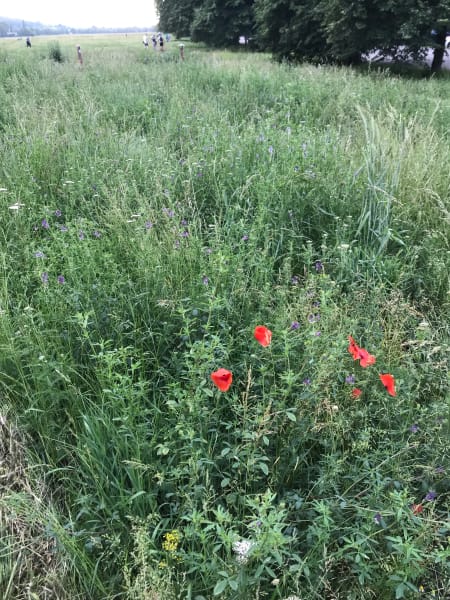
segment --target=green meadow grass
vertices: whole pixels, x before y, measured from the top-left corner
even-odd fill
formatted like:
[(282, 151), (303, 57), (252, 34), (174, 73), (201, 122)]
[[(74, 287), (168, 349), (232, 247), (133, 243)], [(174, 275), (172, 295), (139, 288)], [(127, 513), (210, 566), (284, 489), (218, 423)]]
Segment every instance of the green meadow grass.
[[(450, 79), (402, 79), (385, 71), (363, 73), (346, 69), (278, 65), (262, 54), (213, 51), (185, 42), (185, 61), (179, 59), (178, 41), (171, 41), (163, 54), (143, 49), (140, 35), (33, 38), (31, 51), (22, 40), (0, 40), (0, 400), (1, 404), (0, 587), (2, 599), (272, 599), (333, 599), (450, 598), (449, 453)], [(348, 351), (348, 335), (377, 358), (375, 364), (363, 369)], [(226, 393), (216, 389), (209, 375), (221, 367), (233, 371), (233, 384)], [(256, 325), (266, 325), (273, 333), (271, 345), (262, 348), (252, 336)], [(396, 396), (388, 395), (378, 376), (386, 372), (395, 376)], [(76, 44), (81, 44), (85, 64), (77, 63)]]

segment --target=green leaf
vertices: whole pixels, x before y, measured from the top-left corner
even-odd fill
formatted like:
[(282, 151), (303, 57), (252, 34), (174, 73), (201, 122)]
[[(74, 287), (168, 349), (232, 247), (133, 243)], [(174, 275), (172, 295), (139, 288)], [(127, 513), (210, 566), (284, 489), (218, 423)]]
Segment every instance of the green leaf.
[(218, 581), (215, 586), (213, 591), (213, 595), (217, 596), (223, 593), (228, 584), (228, 581), (225, 579)]
[(146, 494), (146, 491), (142, 490), (141, 490), (137, 492), (130, 497), (130, 501), (132, 501), (139, 497), (140, 496)]
[(293, 413), (289, 412), (286, 412), (286, 416), (290, 421), (295, 422), (297, 421), (296, 417)]
[(262, 472), (267, 476), (269, 472), (268, 466), (264, 463), (259, 463), (259, 465), (258, 465)]

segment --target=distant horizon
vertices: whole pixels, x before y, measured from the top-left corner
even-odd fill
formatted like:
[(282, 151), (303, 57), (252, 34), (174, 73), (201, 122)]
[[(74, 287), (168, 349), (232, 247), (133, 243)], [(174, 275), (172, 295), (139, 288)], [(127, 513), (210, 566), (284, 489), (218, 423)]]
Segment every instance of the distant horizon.
[(158, 19), (153, 23), (147, 23), (132, 25), (129, 24), (125, 25), (94, 25), (96, 24), (88, 25), (72, 25), (64, 22), (56, 23), (48, 23), (41, 20), (29, 19), (24, 19), (21, 17), (13, 17), (2, 15), (0, 15), (0, 22), (4, 19), (25, 23), (25, 25), (30, 24), (38, 24), (45, 28), (52, 28), (65, 27), (68, 29), (91, 29), (95, 28), (100, 30), (105, 29), (140, 29), (138, 30), (150, 29), (158, 26)]
[(128, 0), (125, 6), (121, 5), (111, 4), (105, 0), (98, 0), (94, 2), (90, 0), (79, 0), (75, 3), (55, 5), (54, 0), (41, 0), (38, 5), (35, 0), (3, 0), (0, 17), (30, 23), (38, 23), (50, 27), (61, 25), (70, 28), (82, 29), (93, 28), (125, 28), (129, 27), (143, 28), (158, 24), (159, 20), (153, 0)]

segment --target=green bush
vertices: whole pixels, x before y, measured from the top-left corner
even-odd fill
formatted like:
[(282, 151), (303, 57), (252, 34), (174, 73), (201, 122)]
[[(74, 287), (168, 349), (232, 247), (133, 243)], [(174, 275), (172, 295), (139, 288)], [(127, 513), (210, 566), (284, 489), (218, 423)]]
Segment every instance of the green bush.
[(59, 42), (55, 41), (50, 44), (49, 43), (48, 52), (48, 57), (55, 62), (59, 63), (63, 63), (65, 59)]

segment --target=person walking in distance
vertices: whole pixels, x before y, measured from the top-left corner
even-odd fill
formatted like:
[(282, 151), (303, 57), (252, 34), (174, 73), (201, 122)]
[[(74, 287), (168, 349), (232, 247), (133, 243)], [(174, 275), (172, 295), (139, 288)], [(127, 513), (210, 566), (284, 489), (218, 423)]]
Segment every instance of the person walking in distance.
[(77, 55), (78, 61), (80, 65), (83, 65), (83, 59), (81, 50), (81, 46), (79, 45), (77, 45)]
[(31, 41), (29, 36), (27, 36), (26, 39), (26, 46), (27, 48), (31, 48)]
[(149, 45), (148, 41), (148, 37), (147, 34), (144, 34), (143, 37), (143, 44), (145, 49), (147, 49)]
[(161, 32), (158, 34), (158, 38), (159, 44), (160, 52), (163, 52), (164, 50), (164, 38)]

